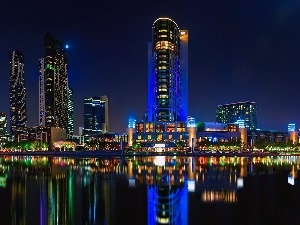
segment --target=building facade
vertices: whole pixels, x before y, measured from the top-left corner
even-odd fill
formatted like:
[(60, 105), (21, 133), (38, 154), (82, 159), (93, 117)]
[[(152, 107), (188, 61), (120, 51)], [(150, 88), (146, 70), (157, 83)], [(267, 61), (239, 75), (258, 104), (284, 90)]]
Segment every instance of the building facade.
[[(68, 84), (67, 61), (67, 54), (60, 41), (52, 35), (46, 32), (44, 42), (45, 40), (45, 47), (44, 70), (44, 80), (45, 112), (45, 125), (49, 127), (59, 127), (67, 130), (68, 124)], [(39, 94), (43, 96), (43, 93)]]
[(153, 23), (152, 30), (152, 42), (148, 43), (148, 121), (187, 121), (188, 101), (188, 38), (188, 30), (180, 30), (177, 24), (172, 20), (168, 18), (159, 18)]
[(19, 133), (24, 133), (27, 127), (27, 120), (26, 97), (26, 91), (24, 73), (24, 55), (21, 51), (17, 50), (12, 50), (9, 52), (10, 66), (10, 78), (9, 83), (10, 105), (10, 132), (13, 137)]
[(0, 147), (2, 146), (9, 141), (10, 141), (10, 136), (7, 130), (7, 115), (5, 113), (1, 112), (0, 113)]
[(45, 126), (46, 122), (45, 124), (45, 69), (44, 58), (42, 58), (38, 60), (39, 72), (39, 126)]
[(108, 108), (108, 100), (107, 96), (102, 96), (86, 98), (84, 100), (84, 135), (95, 136), (106, 133), (109, 131)]
[(73, 135), (74, 131), (74, 111), (73, 90), (74, 89), (70, 88), (68, 90), (68, 120), (67, 135)]
[(234, 144), (239, 142), (241, 135), (238, 128), (235, 124), (226, 123), (222, 124), (208, 124), (207, 132), (205, 126), (202, 131), (197, 130), (194, 118), (188, 116), (188, 30), (180, 30), (176, 23), (172, 20), (168, 18), (159, 18), (154, 23), (152, 27), (152, 42), (148, 44), (148, 119), (145, 115), (140, 123), (130, 118), (127, 130), (128, 142), (128, 146), (133, 146), (134, 149), (138, 149), (142, 151), (172, 151), (176, 150), (183, 151), (205, 150), (206, 146), (202, 143), (217, 142), (230, 142)]
[(228, 104), (220, 105), (219, 104), (216, 108), (216, 122), (223, 123), (236, 123), (239, 121), (243, 121), (245, 126), (248, 130), (255, 130), (257, 127), (257, 107), (255, 102), (251, 102), (248, 101), (244, 102), (240, 102)]

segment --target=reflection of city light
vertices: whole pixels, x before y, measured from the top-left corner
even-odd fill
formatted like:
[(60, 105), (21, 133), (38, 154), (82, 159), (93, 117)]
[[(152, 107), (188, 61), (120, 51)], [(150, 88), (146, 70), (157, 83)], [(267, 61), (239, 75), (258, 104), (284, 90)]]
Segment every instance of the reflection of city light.
[(129, 187), (136, 187), (136, 182), (134, 178), (130, 178), (128, 179), (129, 183)]
[(220, 191), (209, 190), (205, 190), (202, 194), (201, 198), (203, 202), (222, 202), (233, 203), (237, 202), (237, 198), (236, 194), (234, 190)]
[(288, 175), (288, 183), (292, 185), (296, 184), (295, 183), (295, 182), (294, 178), (290, 175)]
[(157, 166), (165, 166), (165, 156), (156, 156), (154, 159), (154, 164)]
[(237, 177), (237, 188), (240, 189), (238, 188), (243, 188), (243, 177), (239, 177), (238, 179)]
[(188, 180), (187, 182), (188, 192), (195, 192), (195, 180)]
[(6, 187), (7, 181), (7, 175), (6, 175), (2, 177), (1, 175), (0, 179), (0, 187)]

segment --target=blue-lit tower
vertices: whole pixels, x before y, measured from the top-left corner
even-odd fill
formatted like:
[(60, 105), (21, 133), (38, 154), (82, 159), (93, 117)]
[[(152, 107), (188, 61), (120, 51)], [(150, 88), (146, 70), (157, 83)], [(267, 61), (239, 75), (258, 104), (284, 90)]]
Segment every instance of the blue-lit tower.
[(177, 24), (172, 20), (168, 18), (159, 18), (153, 23), (152, 30), (152, 41), (148, 45), (148, 121), (187, 121), (188, 101), (188, 30), (180, 30)]
[[(171, 181), (171, 176), (167, 175), (162, 175), (161, 180), (157, 183), (153, 185), (147, 184), (148, 208), (148, 225), (157, 224), (184, 225), (188, 225), (188, 207), (187, 209), (188, 201), (188, 190), (186, 182), (178, 183), (177, 181)], [(176, 185), (171, 185), (172, 182)]]

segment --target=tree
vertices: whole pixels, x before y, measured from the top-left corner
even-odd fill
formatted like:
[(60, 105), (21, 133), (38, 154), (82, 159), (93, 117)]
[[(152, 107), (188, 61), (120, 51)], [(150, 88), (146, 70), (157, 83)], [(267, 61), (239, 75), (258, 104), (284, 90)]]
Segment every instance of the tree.
[(258, 149), (266, 149), (267, 145), (268, 147), (268, 142), (263, 138), (260, 137), (258, 138), (257, 139), (254, 143), (254, 147)]
[(205, 127), (205, 124), (202, 122), (198, 122), (196, 126), (197, 130), (197, 132), (201, 132), (204, 131)]

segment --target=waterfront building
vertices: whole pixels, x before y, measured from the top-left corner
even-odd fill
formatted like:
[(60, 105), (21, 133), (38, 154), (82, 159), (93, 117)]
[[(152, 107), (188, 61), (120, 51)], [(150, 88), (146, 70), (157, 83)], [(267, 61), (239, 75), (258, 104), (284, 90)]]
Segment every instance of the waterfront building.
[(13, 137), (20, 133), (26, 133), (27, 123), (26, 97), (26, 92), (24, 72), (24, 53), (19, 50), (12, 50), (9, 52), (10, 68), (9, 90), (10, 98), (10, 132)]
[(70, 88), (68, 90), (68, 122), (67, 131), (67, 135), (73, 135), (74, 129), (74, 111), (73, 94), (73, 90), (74, 89)]
[(53, 142), (66, 141), (66, 130), (62, 128), (56, 127), (51, 127), (51, 138), (50, 143)]
[(203, 130), (197, 130), (195, 119), (188, 115), (188, 31), (179, 29), (178, 25), (172, 20), (168, 18), (159, 18), (153, 23), (152, 30), (152, 42), (148, 43), (148, 108), (147, 117), (144, 115), (140, 123), (130, 119), (127, 130), (128, 142), (128, 146), (139, 146), (144, 149), (151, 151), (172, 151), (176, 149), (187, 150), (197, 148), (204, 139), (213, 142), (238, 141), (240, 138), (240, 133), (236, 125), (227, 123), (221, 126), (220, 123), (217, 130), (213, 128), (207, 131)]
[(152, 42), (148, 43), (148, 121), (186, 121), (188, 116), (187, 112), (188, 110), (188, 30), (180, 30), (177, 24), (172, 20), (168, 18), (159, 18), (153, 23), (152, 30)]
[(109, 131), (108, 103), (108, 99), (106, 95), (102, 96), (100, 96), (94, 97), (84, 98), (84, 135), (89, 136), (95, 136), (106, 133)]
[(141, 148), (153, 151), (171, 151), (175, 149), (180, 144), (184, 145), (182, 150), (187, 150), (187, 148), (195, 148), (202, 144), (199, 144), (205, 140), (209, 142), (234, 142), (240, 140), (241, 134), (239, 128), (235, 125), (227, 124), (223, 126), (218, 126), (217, 128), (211, 129), (211, 125), (207, 127), (207, 130), (199, 131), (193, 126), (189, 126), (188, 122), (151, 122), (140, 122), (136, 123), (135, 129), (129, 128), (127, 129), (128, 141), (132, 138), (134, 142), (139, 143)]
[(2, 146), (10, 140), (10, 136), (7, 130), (7, 115), (5, 113), (1, 112), (0, 113), (0, 147)]
[(51, 127), (59, 127), (67, 130), (68, 124), (68, 83), (67, 60), (67, 54), (61, 42), (55, 37), (49, 33), (46, 32), (44, 42), (45, 40), (45, 47), (44, 70), (44, 87), (43, 85), (44, 90), (45, 102), (44, 100), (45, 108), (45, 125)]
[(232, 123), (233, 124), (228, 123), (224, 123), (210, 122), (203, 122), (204, 125), (203, 130), (206, 131), (223, 131), (238, 132), (239, 128), (238, 124)]
[(225, 123), (235, 123), (239, 122), (239, 124), (242, 124), (241, 121), (244, 120), (244, 125), (247, 130), (255, 130), (257, 127), (257, 107), (255, 102), (245, 101), (247, 102), (240, 102), (228, 104), (220, 105), (219, 104), (216, 108), (216, 122)]
[[(292, 140), (290, 135), (289, 132), (283, 131), (269, 131), (257, 130), (253, 130), (249, 132), (248, 132), (247, 136), (248, 148), (253, 147), (254, 143), (258, 140), (261, 139), (265, 140), (268, 143), (280, 143), (278, 142), (286, 143), (290, 140)], [(298, 132), (294, 132), (296, 133), (297, 140), (298, 138)]]
[(28, 140), (33, 141), (37, 141), (49, 143), (51, 139), (51, 129), (49, 127), (41, 126), (33, 126), (28, 128)]

